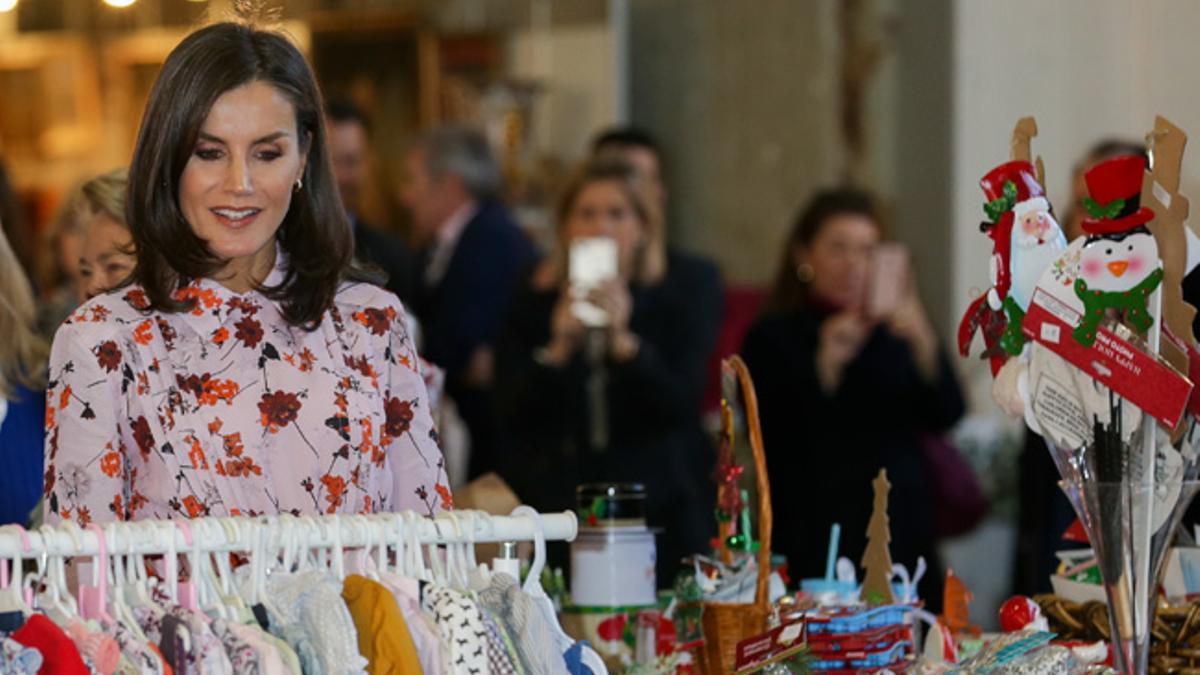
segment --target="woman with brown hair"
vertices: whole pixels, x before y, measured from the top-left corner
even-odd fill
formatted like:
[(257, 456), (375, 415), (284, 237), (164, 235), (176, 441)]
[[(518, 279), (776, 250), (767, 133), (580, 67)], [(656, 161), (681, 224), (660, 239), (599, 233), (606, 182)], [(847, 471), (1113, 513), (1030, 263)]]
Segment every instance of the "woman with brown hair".
[(89, 300), (58, 330), (52, 351), (47, 416), (46, 504), (50, 519), (96, 520), (234, 514), (367, 512), (413, 508), (428, 512), (449, 505), (450, 497), (415, 353), (399, 301), (352, 265), (352, 240), (329, 168), (319, 90), (301, 53), (282, 35), (224, 22), (193, 32), (171, 52), (150, 94), (130, 170), (126, 218), (136, 246), (137, 264), (125, 286)]
[(796, 579), (822, 576), (826, 551), (813, 543), (826, 541), (832, 522), (841, 524), (841, 551), (855, 561), (862, 553), (873, 502), (871, 481), (883, 467), (892, 486), (889, 503), (891, 559), (912, 571), (921, 555), (932, 568), (919, 587), (927, 606), (941, 608), (941, 578), (936, 554), (932, 488), (924, 464), (920, 434), (946, 430), (962, 415), (964, 406), (959, 386), (911, 282), (899, 292), (900, 300), (885, 316), (872, 316), (865, 310), (875, 251), (881, 240), (881, 222), (872, 199), (860, 190), (838, 189), (818, 193), (799, 216), (786, 243), (776, 281), (765, 312), (748, 333), (741, 351), (755, 381), (771, 482), (774, 511), (786, 517), (776, 520), (776, 549), (788, 557), (791, 576)]
[(35, 330), (35, 306), (31, 286), (4, 234), (0, 229), (0, 336), (4, 336), (0, 341), (0, 524), (27, 524), (29, 517), (41, 494), (41, 473), (43, 453), (43, 428), (47, 347)]
[[(559, 213), (556, 248), (513, 302), (497, 361), (500, 418), (508, 440), (505, 476), (522, 499), (543, 511), (575, 507), (574, 487), (592, 481), (644, 483), (647, 495), (647, 519), (651, 525), (666, 528), (659, 540), (660, 581), (669, 585), (682, 555), (705, 550), (712, 528), (711, 501), (715, 488), (707, 483), (713, 452), (700, 427), (700, 404), (706, 364), (716, 333), (706, 319), (720, 308), (696, 307), (695, 299), (720, 295), (715, 289), (685, 288), (671, 282), (661, 231), (662, 223), (644, 177), (628, 164), (616, 158), (600, 158), (586, 165), (566, 190)], [(615, 275), (583, 294), (570, 283), (580, 272), (569, 268), (581, 262), (569, 253), (576, 242), (590, 238), (609, 239), (616, 251)], [(586, 298), (604, 319), (590, 323), (577, 304)]]

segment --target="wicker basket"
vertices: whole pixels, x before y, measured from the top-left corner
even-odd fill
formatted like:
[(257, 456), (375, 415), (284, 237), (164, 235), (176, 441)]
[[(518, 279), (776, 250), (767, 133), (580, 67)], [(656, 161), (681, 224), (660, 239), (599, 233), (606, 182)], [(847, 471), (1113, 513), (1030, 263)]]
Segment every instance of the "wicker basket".
[[(743, 604), (708, 602), (703, 604), (702, 627), (705, 643), (698, 660), (703, 672), (713, 675), (734, 672), (737, 644), (744, 639), (765, 632), (770, 608), (768, 594), (773, 518), (768, 477), (754, 386), (747, 368), (742, 359), (735, 355), (723, 361), (722, 367), (731, 371), (736, 375), (744, 406), (749, 440), (755, 466), (758, 506), (758, 526), (760, 547), (758, 555), (758, 575), (754, 602)], [(729, 416), (725, 416), (723, 433), (732, 433)]]

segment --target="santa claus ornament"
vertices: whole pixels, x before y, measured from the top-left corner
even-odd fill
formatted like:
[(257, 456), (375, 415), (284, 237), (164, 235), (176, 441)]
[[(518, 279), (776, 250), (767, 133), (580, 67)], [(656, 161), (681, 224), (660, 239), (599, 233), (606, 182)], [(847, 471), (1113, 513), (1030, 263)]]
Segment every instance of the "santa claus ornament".
[(959, 346), (964, 355), (975, 332), (982, 328), (988, 349), (985, 355), (991, 357), (994, 374), (1007, 357), (1019, 355), (1027, 341), (1021, 330), (1022, 321), (1042, 272), (1058, 258), (1067, 245), (1063, 232), (1054, 217), (1043, 189), (1037, 179), (1033, 164), (1025, 160), (1015, 160), (997, 166), (981, 179), (980, 184), (987, 200), (983, 206), (987, 219), (980, 228), (993, 242), (993, 253), (989, 266), (991, 288), (971, 305), (959, 326)]
[(1089, 215), (1081, 225), (1088, 236), (1080, 257), (1079, 277), (1075, 280), (1074, 291), (1084, 305), (1084, 312), (1072, 335), (1081, 344), (1089, 347), (1095, 342), (1098, 325), (1110, 311), (1122, 318), (1124, 323), (1144, 334), (1155, 322), (1147, 307), (1149, 297), (1161, 284), (1164, 274), (1160, 263), (1156, 240), (1145, 224), (1153, 219), (1153, 210), (1139, 205), (1146, 160), (1137, 156), (1123, 156), (1100, 163), (1085, 173), (1085, 179), (1090, 195), (1083, 201)]

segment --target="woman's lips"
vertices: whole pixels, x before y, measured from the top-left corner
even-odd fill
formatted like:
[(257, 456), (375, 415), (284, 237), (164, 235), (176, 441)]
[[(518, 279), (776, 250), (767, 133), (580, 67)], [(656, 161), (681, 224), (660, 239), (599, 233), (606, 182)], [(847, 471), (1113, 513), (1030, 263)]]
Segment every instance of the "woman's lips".
[(261, 213), (261, 209), (253, 208), (244, 208), (238, 209), (221, 207), (210, 210), (220, 223), (226, 227), (234, 229), (240, 229), (249, 226), (257, 217)]

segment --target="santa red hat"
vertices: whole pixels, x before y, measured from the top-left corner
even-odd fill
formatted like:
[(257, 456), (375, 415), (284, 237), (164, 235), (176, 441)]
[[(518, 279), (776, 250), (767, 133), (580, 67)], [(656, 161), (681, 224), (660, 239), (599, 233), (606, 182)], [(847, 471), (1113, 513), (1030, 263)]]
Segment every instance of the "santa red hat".
[(1152, 209), (1139, 205), (1145, 169), (1145, 160), (1142, 156), (1130, 155), (1109, 159), (1094, 166), (1086, 172), (1084, 177), (1090, 196), (1083, 200), (1089, 215), (1082, 223), (1082, 228), (1088, 235), (1107, 235), (1121, 233), (1143, 225), (1154, 218)]
[[(1044, 197), (1044, 190), (1037, 180), (1035, 169), (1029, 161), (1021, 160), (1015, 160), (1000, 165), (991, 170), (979, 181), (989, 203), (994, 203), (998, 200), (1008, 198), (1011, 194), (1015, 197), (1008, 206), (1009, 209), (1018, 204), (1033, 198)], [(1015, 191), (1015, 195), (1007, 189), (1006, 185), (1011, 182)]]

